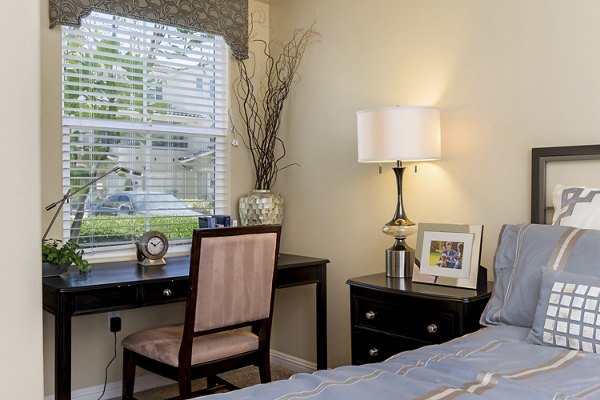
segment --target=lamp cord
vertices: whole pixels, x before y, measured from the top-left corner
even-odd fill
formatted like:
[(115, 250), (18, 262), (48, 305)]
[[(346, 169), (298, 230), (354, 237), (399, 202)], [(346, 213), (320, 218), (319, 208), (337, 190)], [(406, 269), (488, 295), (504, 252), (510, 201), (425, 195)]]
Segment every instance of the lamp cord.
[(117, 333), (113, 331), (114, 337), (114, 354), (112, 358), (107, 365), (105, 369), (105, 376), (103, 388), (101, 395), (99, 396), (97, 400), (100, 400), (104, 395), (106, 390), (108, 375), (108, 370), (113, 361), (116, 359), (117, 355)]

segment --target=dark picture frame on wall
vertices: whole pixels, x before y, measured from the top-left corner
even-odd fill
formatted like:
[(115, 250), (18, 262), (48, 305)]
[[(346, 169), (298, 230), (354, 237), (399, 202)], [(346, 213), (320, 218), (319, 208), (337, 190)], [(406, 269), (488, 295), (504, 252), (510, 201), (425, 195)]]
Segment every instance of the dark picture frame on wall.
[(418, 230), (416, 254), (418, 261), (413, 274), (413, 282), (477, 289), (483, 231), (483, 225), (455, 224), (443, 224), (421, 223)]

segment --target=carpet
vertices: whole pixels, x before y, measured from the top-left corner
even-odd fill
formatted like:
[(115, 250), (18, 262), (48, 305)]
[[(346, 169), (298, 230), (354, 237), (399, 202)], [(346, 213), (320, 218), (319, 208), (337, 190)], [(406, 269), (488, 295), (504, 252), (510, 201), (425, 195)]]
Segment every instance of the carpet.
[[(218, 375), (233, 384), (241, 388), (251, 386), (260, 383), (258, 368), (253, 366), (250, 366)], [(177, 396), (178, 394), (177, 384), (174, 384), (166, 386), (160, 387), (133, 394), (137, 400), (161, 400)], [(295, 373), (295, 372), (281, 366), (271, 363), (271, 373), (273, 381), (287, 379)], [(206, 382), (205, 377), (192, 381), (192, 391), (200, 390), (206, 387)], [(110, 399), (117, 400), (120, 398)]]

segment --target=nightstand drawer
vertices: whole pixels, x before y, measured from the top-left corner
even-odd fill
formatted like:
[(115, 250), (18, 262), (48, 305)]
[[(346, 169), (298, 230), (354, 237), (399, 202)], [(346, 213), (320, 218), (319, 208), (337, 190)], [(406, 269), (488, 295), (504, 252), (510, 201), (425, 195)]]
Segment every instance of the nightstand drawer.
[(366, 329), (355, 328), (352, 333), (352, 352), (353, 364), (359, 364), (379, 362), (383, 361), (397, 353), (404, 351), (418, 348), (428, 344), (420, 341), (399, 336), (378, 332), (373, 332)]
[(454, 313), (438, 311), (424, 306), (424, 304), (397, 304), (374, 301), (369, 299), (354, 297), (356, 311), (355, 320), (355, 325), (400, 335), (411, 338), (418, 338), (421, 342), (432, 343), (440, 343), (451, 339), (457, 336), (455, 325), (456, 317)]
[(142, 287), (142, 301), (143, 305), (167, 303), (181, 300), (186, 298), (189, 285), (189, 283), (185, 281), (167, 281), (153, 284), (148, 284)]

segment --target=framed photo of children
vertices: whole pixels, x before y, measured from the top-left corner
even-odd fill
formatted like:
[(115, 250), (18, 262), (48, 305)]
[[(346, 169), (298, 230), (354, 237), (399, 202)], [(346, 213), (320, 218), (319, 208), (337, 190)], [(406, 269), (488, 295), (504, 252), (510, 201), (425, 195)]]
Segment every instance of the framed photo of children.
[(417, 282), (477, 289), (477, 276), (479, 267), (483, 229), (482, 225), (431, 224), (426, 223), (420, 223), (418, 232), (416, 257), (419, 261), (414, 269), (413, 281)]

